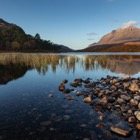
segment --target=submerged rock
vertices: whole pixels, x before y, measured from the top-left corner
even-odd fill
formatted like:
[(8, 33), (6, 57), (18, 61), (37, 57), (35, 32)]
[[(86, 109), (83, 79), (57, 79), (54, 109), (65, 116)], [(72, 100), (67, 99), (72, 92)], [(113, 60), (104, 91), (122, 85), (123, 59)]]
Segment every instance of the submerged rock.
[(129, 126), (127, 126), (129, 125), (124, 122), (121, 122), (113, 126), (111, 126), (111, 129), (113, 132), (123, 136), (130, 136), (132, 133), (132, 128)]
[(83, 102), (88, 103), (90, 103), (92, 101), (91, 98), (92, 97), (87, 97), (83, 99)]
[(62, 91), (66, 90), (65, 89), (65, 86), (62, 82), (59, 86), (59, 90)]
[(53, 123), (50, 121), (43, 121), (45, 122), (41, 122), (40, 125), (47, 126)]

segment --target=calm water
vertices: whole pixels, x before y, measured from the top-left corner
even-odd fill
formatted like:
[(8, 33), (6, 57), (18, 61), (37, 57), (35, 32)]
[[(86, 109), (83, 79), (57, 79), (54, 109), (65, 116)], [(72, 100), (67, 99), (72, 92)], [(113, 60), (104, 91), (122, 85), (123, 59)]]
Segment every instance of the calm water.
[[(70, 82), (74, 81), (75, 78), (84, 78), (82, 79), (90, 78), (94, 81), (108, 75), (123, 77), (131, 76), (132, 77), (140, 77), (140, 53), (132, 54), (116, 54), (118, 55), (89, 53), (83, 54), (79, 53), (79, 54), (9, 54), (0, 54), (0, 139), (19, 140), (56, 140), (64, 140), (62, 139), (71, 140), (75, 139), (82, 140), (85, 138), (91, 139), (118, 139), (118, 136), (111, 133), (112, 136), (106, 133), (102, 130), (97, 128), (96, 124), (100, 123), (97, 112), (95, 112), (89, 104), (83, 103), (83, 97), (77, 97), (73, 91), (69, 94), (75, 99), (70, 101), (66, 99), (66, 94), (62, 93), (58, 90), (58, 86), (65, 78)], [(70, 89), (69, 83), (65, 85)], [(131, 140), (132, 138), (126, 138)]]

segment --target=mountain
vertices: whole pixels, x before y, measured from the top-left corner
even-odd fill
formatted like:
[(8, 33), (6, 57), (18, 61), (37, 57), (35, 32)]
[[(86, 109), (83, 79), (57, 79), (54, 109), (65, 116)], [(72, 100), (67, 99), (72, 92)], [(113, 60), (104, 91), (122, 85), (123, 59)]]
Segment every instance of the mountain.
[(104, 44), (115, 44), (122, 43), (130, 41), (140, 41), (140, 29), (133, 26), (130, 26), (130, 27), (123, 29), (114, 30), (110, 33), (102, 37), (100, 41), (98, 43), (99, 45)]
[(38, 33), (34, 36), (30, 35), (25, 33), (23, 29), (15, 24), (11, 23), (9, 23), (0, 18), (0, 51), (14, 51), (35, 52), (69, 52), (73, 51), (72, 49), (66, 46), (57, 44), (54, 43), (49, 40), (42, 40), (39, 34)]
[(91, 44), (86, 48), (82, 51), (98, 51), (113, 52), (111, 51), (120, 52), (131, 52), (140, 51), (140, 29), (133, 26), (130, 26), (124, 29), (113, 30), (112, 32), (105, 35), (101, 38), (99, 42), (95, 44)]

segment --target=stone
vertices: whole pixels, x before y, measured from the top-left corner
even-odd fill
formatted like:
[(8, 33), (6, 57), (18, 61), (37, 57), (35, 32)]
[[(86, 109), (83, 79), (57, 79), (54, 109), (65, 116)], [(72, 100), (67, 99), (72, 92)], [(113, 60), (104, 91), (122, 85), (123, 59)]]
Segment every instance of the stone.
[(71, 83), (70, 82), (70, 86), (75, 87), (75, 88), (79, 86), (79, 84), (75, 82)]
[(102, 123), (100, 123), (95, 126), (98, 128), (102, 128), (106, 127), (106, 125)]
[(55, 123), (56, 122), (58, 122), (62, 121), (62, 117), (60, 116), (58, 116), (54, 118)]
[(63, 118), (65, 121), (70, 119), (70, 116), (68, 115), (63, 115)]
[(104, 118), (103, 114), (102, 116), (101, 114), (99, 117), (99, 120), (103, 120)]
[(118, 89), (117, 86), (113, 85), (111, 86), (110, 87), (111, 92), (112, 90), (115, 91)]
[(118, 80), (116, 79), (112, 79), (114, 80), (110, 80), (110, 84), (114, 84), (118, 82)]
[(129, 86), (130, 84), (128, 82), (124, 82), (126, 83), (123, 83), (123, 85), (125, 88)]
[(83, 140), (91, 140), (88, 138), (83, 138)]
[(137, 124), (136, 127), (139, 131), (140, 129), (140, 124)]
[(137, 119), (140, 121), (140, 111), (135, 111), (135, 113), (134, 113)]
[(130, 136), (132, 133), (132, 129), (129, 125), (124, 122), (121, 122), (115, 125), (111, 126), (111, 129), (113, 132), (123, 136)]
[(120, 95), (121, 99), (128, 101), (132, 98), (131, 97), (126, 95), (121, 95), (121, 97)]
[(53, 94), (49, 94), (49, 97), (53, 97)]
[(47, 126), (48, 126), (53, 122), (49, 121), (43, 121), (45, 122), (41, 122), (40, 125)]
[(74, 82), (79, 83), (81, 83), (83, 80), (80, 78), (78, 78), (74, 80)]
[(129, 88), (129, 90), (134, 91), (132, 92), (139, 91), (139, 88), (137, 84), (136, 83), (132, 83)]
[(59, 86), (59, 90), (62, 91), (66, 90), (65, 89), (65, 86), (62, 82)]
[(137, 121), (135, 117), (133, 116), (132, 116), (128, 118), (128, 122), (131, 123), (133, 123)]
[(66, 79), (61, 82), (65, 84), (69, 81), (67, 79)]
[(70, 93), (71, 92), (70, 89), (65, 89), (64, 92), (66, 93)]
[(83, 99), (83, 102), (88, 103), (90, 103), (92, 101), (91, 98), (92, 97), (87, 97)]
[(132, 106), (137, 106), (138, 105), (138, 101), (133, 99), (132, 100), (131, 98), (130, 103)]
[(69, 94), (67, 94), (67, 99), (69, 100), (73, 100), (73, 97)]
[(140, 104), (139, 102), (138, 107), (140, 110)]
[(118, 98), (117, 101), (117, 103), (121, 104), (126, 103), (125, 100), (124, 100), (120, 98)]
[(85, 124), (82, 124), (79, 126), (84, 128), (88, 126)]
[(140, 101), (140, 96), (139, 95), (137, 95), (133, 97), (135, 98), (133, 99)]
[(106, 105), (108, 101), (107, 97), (106, 96), (104, 97), (100, 100), (97, 102), (102, 105)]

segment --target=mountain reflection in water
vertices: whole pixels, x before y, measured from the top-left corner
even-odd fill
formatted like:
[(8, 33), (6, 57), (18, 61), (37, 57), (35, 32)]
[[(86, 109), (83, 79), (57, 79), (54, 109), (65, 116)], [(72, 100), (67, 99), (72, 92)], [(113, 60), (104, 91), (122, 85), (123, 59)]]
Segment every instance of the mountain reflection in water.
[(28, 70), (36, 69), (38, 71), (39, 75), (40, 73), (45, 75), (47, 73), (48, 69), (51, 69), (54, 73), (57, 71), (57, 67), (59, 67), (65, 71), (65, 73), (69, 73), (71, 70), (74, 74), (76, 68), (79, 67), (85, 71), (96, 71), (99, 69), (106, 69), (111, 71), (112, 72), (119, 74), (129, 75), (130, 76), (136, 74), (140, 71), (140, 56), (136, 55), (69, 55), (49, 54), (19, 54), (13, 53), (7, 54), (0, 54), (0, 84), (5, 84), (12, 80), (22, 77)]

